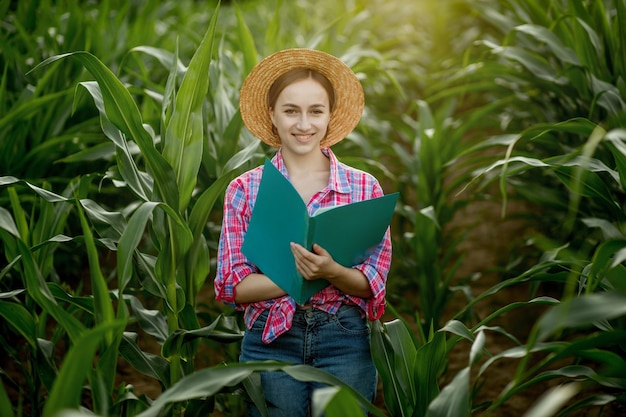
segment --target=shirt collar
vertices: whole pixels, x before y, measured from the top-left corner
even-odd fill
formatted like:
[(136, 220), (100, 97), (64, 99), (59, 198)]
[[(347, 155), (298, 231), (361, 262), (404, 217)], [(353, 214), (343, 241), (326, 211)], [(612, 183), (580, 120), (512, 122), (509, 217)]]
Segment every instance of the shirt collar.
[[(330, 174), (328, 188), (333, 191), (340, 193), (348, 193), (352, 190), (348, 181), (348, 177), (346, 168), (337, 158), (330, 148), (326, 147), (322, 147), (321, 150), (324, 155), (330, 159)], [(288, 178), (288, 174), (282, 155), (282, 148), (279, 148), (276, 154), (272, 159), (272, 162), (283, 175)]]

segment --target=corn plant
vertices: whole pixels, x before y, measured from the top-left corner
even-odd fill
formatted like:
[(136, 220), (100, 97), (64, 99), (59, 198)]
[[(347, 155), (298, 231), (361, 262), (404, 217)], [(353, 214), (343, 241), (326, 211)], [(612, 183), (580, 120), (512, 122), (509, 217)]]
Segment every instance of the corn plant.
[[(0, 91), (1, 188), (0, 243), (8, 264), (0, 271), (0, 310), (5, 350), (29, 383), (15, 409), (7, 397), (16, 389), (6, 375), (0, 385), (0, 414), (9, 416), (29, 414), (42, 415), (206, 415), (221, 407), (237, 415), (235, 403), (217, 404), (216, 395), (243, 392), (262, 406), (262, 397), (254, 382), (256, 371), (288, 372), (299, 379), (325, 381), (330, 387), (316, 394), (314, 415), (348, 415), (363, 407), (376, 415), (382, 414), (351, 390), (314, 369), (283, 364), (226, 364), (197, 371), (195, 364), (203, 340), (230, 345), (232, 360), (241, 332), (237, 316), (226, 308), (199, 315), (195, 297), (210, 273), (211, 251), (217, 242), (219, 211), (214, 209), (229, 178), (259, 161), (267, 152), (243, 127), (235, 106), (240, 82), (258, 59), (278, 49), (295, 46), (317, 47), (343, 57), (360, 75), (369, 100), (361, 126), (336, 148), (341, 160), (377, 172), (389, 191), (402, 190), (403, 203), (394, 224), (396, 253), (388, 297), (416, 318), (417, 328), (401, 320), (373, 325), (373, 350), (384, 387), (385, 402), (391, 415), (468, 415), (474, 410), (491, 412), (525, 388), (550, 380), (566, 384), (533, 408), (545, 410), (576, 393), (591, 395), (563, 410), (563, 415), (591, 404), (617, 404), (622, 391), (622, 373), (623, 309), (606, 307), (623, 304), (623, 184), (625, 161), (623, 123), (624, 44), (619, 29), (624, 21), (624, 1), (456, 1), (437, 2), (436, 19), (427, 19), (433, 4), (424, 0), (415, 5), (381, 1), (324, 2), (323, 8), (278, 0), (228, 5), (212, 14), (195, 12), (194, 2), (101, 4), (102, 15), (71, 2), (66, 14), (52, 13), (54, 3), (0, 2), (0, 9), (17, 18), (2, 25), (3, 75)], [(510, 189), (542, 209), (540, 216), (525, 212), (542, 233), (532, 236), (533, 247), (501, 271), (502, 282), (474, 297), (469, 281), (456, 275), (464, 254), (457, 251), (466, 231), (451, 230), (454, 215), (477, 198), (491, 198), (491, 184), (499, 185), (505, 215)], [(519, 358), (519, 368), (499, 397), (481, 405), (473, 403), (481, 387), (469, 374), (484, 375), (494, 363), (504, 358)], [(117, 359), (124, 360), (161, 386), (163, 393), (154, 401), (114, 382)], [(499, 318), (517, 308), (551, 306), (525, 341), (497, 324)], [(483, 318), (471, 309), (482, 300), (526, 282), (532, 285), (528, 301), (509, 304)], [(466, 367), (456, 375), (446, 375), (446, 352), (462, 339), (473, 344)], [(440, 329), (450, 293), (460, 288), (467, 294), (468, 304)], [(506, 336), (516, 347), (492, 356), (483, 336), (491, 331)], [(534, 294), (546, 281), (563, 285), (563, 301)], [(66, 279), (65, 259), (87, 271), (90, 279)], [(136, 338), (147, 335), (160, 346), (159, 356), (143, 352)], [(15, 334), (27, 341), (26, 359), (6, 341)], [(419, 303), (396, 296), (408, 289), (418, 291)], [(51, 351), (64, 346), (67, 358), (59, 365)], [(190, 45), (199, 45), (187, 67), (180, 58), (194, 52)], [(195, 24), (210, 27), (203, 38), (194, 31)], [(41, 67), (27, 73), (26, 68), (49, 57)], [(177, 43), (167, 33), (182, 33), (185, 39)], [(192, 10), (184, 24), (178, 24), (186, 8)], [(473, 15), (481, 19), (482, 27), (474, 27)], [(146, 43), (145, 34), (160, 45)], [(61, 48), (62, 38), (74, 42)], [(23, 44), (30, 53), (19, 56)]]
[[(129, 305), (140, 324), (164, 343), (169, 336), (182, 340), (178, 333), (182, 326), (196, 329), (200, 327), (193, 308), (197, 292), (208, 272), (208, 249), (202, 233), (212, 206), (233, 174), (224, 175), (195, 200), (193, 209), (188, 209), (201, 161), (203, 134), (202, 102), (207, 93), (213, 34), (217, 13), (187, 70), (175, 97), (174, 92), (178, 66), (177, 58), (172, 61), (174, 68), (164, 103), (164, 137), (161, 151), (155, 145), (154, 131), (143, 124), (139, 110), (130, 93), (117, 77), (96, 57), (84, 51), (49, 58), (42, 66), (64, 59), (75, 58), (86, 68), (97, 81), (80, 83), (96, 102), (104, 134), (116, 145), (118, 177), (140, 202), (131, 216), (106, 210), (86, 197), (89, 186), (89, 176), (81, 180), (73, 198), (83, 234), (91, 275), (92, 300), (88, 305), (77, 301), (69, 302), (90, 314), (96, 328), (105, 328), (92, 337), (84, 335), (86, 325), (58, 305), (57, 299), (72, 300), (61, 293), (52, 294), (41, 271), (49, 272), (51, 257), (42, 257), (43, 266), (37, 263), (28, 234), (24, 212), (14, 197), (13, 212), (18, 221), (13, 222), (9, 212), (4, 212), (6, 230), (4, 234), (7, 250), (15, 246), (14, 252), (6, 252), (12, 264), (20, 263), (24, 280), (24, 287), (32, 300), (46, 315), (50, 315), (69, 336), (69, 343), (81, 356), (94, 357), (94, 348), (99, 347), (100, 358), (92, 374), (82, 360), (64, 365), (48, 387), (50, 393), (43, 410), (43, 415), (52, 415), (65, 407), (78, 405), (84, 377), (89, 376), (95, 411), (105, 414), (112, 405), (117, 358), (119, 353), (140, 370), (157, 379), (166, 388), (174, 384), (193, 369), (194, 344), (169, 343), (164, 358), (151, 357), (138, 349), (133, 340), (125, 337), (123, 332), (129, 319)], [(92, 225), (86, 215), (86, 210), (94, 223), (107, 223), (107, 243), (117, 251), (117, 307), (115, 311), (106, 280), (102, 273)], [(149, 287), (163, 300), (163, 313), (146, 310), (138, 300), (125, 294), (127, 288), (136, 275), (134, 263), (144, 271)], [(155, 255), (138, 251), (148, 221), (152, 232)], [(69, 200), (38, 187), (37, 192), (50, 204)], [(36, 336), (28, 326), (18, 321), (13, 325), (32, 342)], [(135, 145), (141, 148), (145, 169), (138, 164), (130, 150)], [(36, 237), (50, 239), (49, 244), (58, 243), (58, 236), (47, 231), (46, 235)], [(12, 185), (18, 180), (5, 176), (3, 183)], [(59, 395), (69, 387), (72, 396)], [(41, 206), (48, 210), (41, 213), (53, 213), (47, 204)], [(237, 335), (239, 331), (231, 326), (231, 333)], [(90, 348), (82, 347), (83, 337)]]
[[(500, 146), (507, 151), (504, 157), (475, 172), (476, 178), (464, 184), (467, 193), (475, 183), (488, 184), (499, 177), (504, 216), (507, 212), (506, 202), (510, 186), (542, 210), (537, 220), (543, 233), (532, 237), (542, 255), (513, 264), (513, 269), (503, 272), (502, 281), (470, 301), (439, 331), (453, 335), (448, 342), (450, 348), (463, 338), (473, 344), (468, 356), (468, 366), (454, 376), (446, 377), (448, 383), (428, 405), (426, 415), (469, 415), (474, 411), (495, 412), (506, 400), (530, 386), (556, 380), (561, 383), (529, 408), (527, 416), (565, 415), (592, 407), (608, 407), (623, 400), (623, 301), (624, 251), (623, 214), (624, 140), (623, 119), (624, 107), (623, 38), (618, 29), (625, 18), (623, 2), (550, 2), (546, 5), (530, 2), (485, 2), (474, 4), (479, 15), (494, 26), (480, 44), (490, 51), (433, 87), (434, 94), (426, 99), (435, 107), (445, 98), (466, 97), (478, 105), (459, 117), (459, 125), (466, 135), (485, 124), (471, 123), (483, 118), (490, 130), (504, 129), (506, 133), (477, 141), (475, 146), (463, 148), (458, 156), (465, 157)], [(386, 347), (383, 381), (387, 384), (385, 401), (394, 415), (415, 415), (415, 382), (421, 370), (413, 366), (417, 344), (406, 325), (397, 320), (382, 327), (378, 337)], [(564, 300), (531, 295), (528, 301), (510, 304), (482, 318), (469, 329), (463, 324), (475, 304), (505, 289), (530, 282), (534, 288), (549, 281), (563, 286)], [(518, 370), (498, 397), (482, 405), (472, 402), (481, 388), (481, 377), (498, 359), (519, 358)], [(554, 306), (536, 322), (526, 344), (508, 330), (490, 324), (517, 307)], [(516, 345), (492, 357), (485, 343), (485, 332), (498, 332)], [(419, 124), (429, 128), (429, 116), (420, 112)], [(478, 376), (472, 385), (469, 374), (478, 367)], [(432, 354), (430, 363), (437, 363), (437, 354)], [(433, 340), (422, 338), (424, 348)], [(431, 163), (433, 157), (416, 159)], [(484, 92), (476, 100), (474, 92)]]
[[(498, 9), (485, 2), (477, 4), (477, 8), (503, 38), (500, 42), (495, 34), (479, 43), (489, 52), (459, 74), (470, 90), (484, 89), (506, 132), (477, 144), (482, 148), (503, 146), (505, 156), (477, 172), (476, 181), (487, 183), (499, 179), (504, 215), (510, 186), (541, 210), (537, 219), (541, 233), (532, 236), (539, 252), (505, 273), (501, 282), (477, 298), (489, 297), (504, 287), (526, 281), (559, 283), (563, 290), (563, 301), (536, 296), (527, 302), (534, 305), (551, 304), (556, 305), (538, 321), (525, 345), (504, 329), (497, 329), (516, 343), (516, 347), (488, 359), (480, 368), (479, 376), (499, 358), (521, 358), (517, 372), (498, 398), (482, 406), (491, 412), (518, 391), (550, 379), (559, 379), (564, 383), (582, 381), (555, 389), (540, 403), (530, 409), (528, 415), (564, 415), (585, 407), (601, 406), (623, 399), (624, 382), (612, 371), (625, 368), (619, 352), (623, 351), (623, 283), (624, 269), (622, 253), (624, 249), (623, 210), (624, 145), (623, 114), (626, 110), (623, 87), (619, 80), (624, 78), (623, 39), (618, 29), (626, 16), (625, 2), (549, 2), (548, 7), (531, 2), (502, 2)], [(470, 331), (455, 320), (441, 329), (473, 341), (472, 352), (484, 351), (485, 345), (480, 332), (495, 330), (485, 325), (519, 304), (511, 304), (479, 321)], [(471, 388), (463, 370), (441, 393), (460, 397), (477, 391), (478, 385)], [(571, 365), (555, 368), (556, 360), (571, 359)], [(573, 403), (568, 403), (576, 394), (592, 393)], [(534, 366), (529, 365), (536, 355), (547, 355)], [(445, 406), (447, 399), (433, 401), (434, 408)], [(569, 340), (575, 330), (583, 334), (578, 340)], [(599, 387), (605, 394), (594, 395), (592, 390)], [(476, 364), (472, 354), (469, 366)], [(591, 366), (581, 366), (586, 360)]]
[[(219, 46), (220, 61), (214, 61), (213, 40), (217, 22), (217, 8), (204, 38), (187, 68), (179, 61), (178, 54), (151, 47), (132, 48), (132, 55), (144, 54), (159, 61), (169, 75), (164, 89), (139, 95), (139, 89), (131, 89), (98, 58), (85, 50), (52, 56), (28, 74), (53, 73), (67, 62), (77, 62), (95, 81), (79, 81), (73, 104), (78, 107), (85, 95), (93, 100), (108, 146), (88, 147), (63, 159), (68, 163), (84, 162), (100, 155), (114, 155), (114, 164), (104, 176), (87, 174), (72, 181), (68, 195), (59, 195), (29, 181), (6, 175), (1, 182), (14, 197), (13, 211), (2, 210), (2, 236), (8, 263), (3, 275), (22, 278), (21, 288), (3, 293), (2, 317), (11, 317), (7, 327), (33, 342), (38, 336), (32, 334), (31, 323), (56, 323), (59, 336), (66, 338), (67, 359), (57, 368), (53, 362), (42, 378), (47, 397), (40, 406), (42, 415), (65, 415), (81, 404), (84, 380), (88, 377), (93, 411), (98, 414), (153, 415), (164, 412), (189, 415), (204, 415), (215, 407), (214, 396), (223, 391), (231, 391), (243, 383), (251, 397), (261, 402), (257, 387), (249, 381), (255, 371), (276, 369), (306, 380), (326, 381), (338, 387), (316, 395), (316, 413), (339, 403), (338, 409), (369, 408), (374, 415), (381, 413), (357, 395), (350, 389), (309, 367), (295, 369), (263, 364), (225, 367), (197, 374), (194, 365), (199, 339), (212, 339), (222, 343), (237, 342), (242, 334), (234, 317), (218, 317), (206, 327), (200, 327), (194, 301), (209, 272), (209, 246), (204, 233), (209, 216), (230, 178), (258, 157), (259, 143), (241, 131), (242, 121), (227, 101), (234, 104), (236, 87), (221, 75), (240, 67), (225, 46)], [(69, 246), (82, 242), (88, 259), (92, 296), (73, 294), (37, 270), (48, 271), (53, 277), (52, 252), (41, 267), (34, 261), (41, 248), (53, 247), (72, 251)], [(78, 223), (81, 236), (62, 235), (60, 229), (37, 247), (24, 240), (30, 230), (18, 233), (14, 224), (23, 224), (27, 212), (19, 204), (30, 191), (45, 210), (63, 209), (76, 215), (68, 219)], [(133, 397), (131, 387), (114, 387), (117, 359), (121, 358), (160, 384), (165, 393), (153, 405), (147, 397)], [(255, 62), (257, 54), (241, 13), (237, 11), (236, 18), (246, 59), (244, 71), (235, 73), (230, 79), (243, 79), (243, 75)], [(136, 335), (126, 329), (134, 323), (161, 345), (161, 357), (142, 351), (136, 341)], [(117, 202), (105, 198), (93, 200), (92, 195), (103, 189), (122, 198)], [(33, 346), (33, 357), (40, 357), (55, 345), (55, 338), (41, 347)], [(102, 254), (110, 251), (116, 254), (115, 268), (103, 267)], [(29, 318), (20, 304), (25, 297), (37, 313)], [(155, 311), (142, 303), (147, 296), (162, 302)], [(2, 401), (3, 413), (14, 415), (8, 403)], [(30, 392), (37, 393), (42, 382), (37, 380)], [(158, 88), (157, 84), (146, 80), (144, 88)], [(83, 365), (97, 356), (93, 369)], [(100, 187), (94, 187), (94, 178), (100, 178)], [(197, 193), (200, 180), (206, 190)], [(146, 63), (140, 62), (140, 71), (145, 71)], [(216, 84), (209, 95), (209, 82)], [(115, 207), (122, 202), (128, 204), (120, 209)], [(196, 385), (204, 377), (206, 384)], [(205, 113), (212, 106), (217, 111)], [(225, 134), (230, 140), (219, 140)]]

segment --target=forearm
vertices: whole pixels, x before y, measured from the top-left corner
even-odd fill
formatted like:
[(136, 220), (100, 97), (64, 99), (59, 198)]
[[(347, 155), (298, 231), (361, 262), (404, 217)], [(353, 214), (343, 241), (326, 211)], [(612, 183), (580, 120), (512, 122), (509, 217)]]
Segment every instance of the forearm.
[(345, 267), (337, 263), (334, 266), (330, 271), (326, 278), (331, 284), (346, 294), (366, 299), (371, 298), (373, 295), (369, 282), (365, 275), (359, 269)]
[(235, 303), (240, 304), (250, 303), (274, 299), (286, 295), (286, 293), (265, 275), (261, 274), (250, 274), (243, 279), (235, 288)]

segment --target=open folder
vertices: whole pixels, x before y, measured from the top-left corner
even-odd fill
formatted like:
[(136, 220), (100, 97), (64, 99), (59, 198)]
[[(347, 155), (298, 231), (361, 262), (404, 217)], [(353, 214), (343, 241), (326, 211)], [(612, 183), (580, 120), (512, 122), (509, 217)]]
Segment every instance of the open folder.
[(293, 241), (311, 250), (314, 243), (318, 244), (329, 252), (335, 261), (344, 266), (351, 267), (364, 261), (381, 242), (390, 223), (398, 197), (398, 192), (377, 198), (318, 210), (314, 215), (309, 216), (306, 205), (295, 188), (272, 163), (266, 158), (262, 179), (241, 252), (266, 275), (300, 304), (305, 304), (311, 296), (330, 284), (324, 279), (306, 281), (297, 271), (294, 258), (289, 245)]

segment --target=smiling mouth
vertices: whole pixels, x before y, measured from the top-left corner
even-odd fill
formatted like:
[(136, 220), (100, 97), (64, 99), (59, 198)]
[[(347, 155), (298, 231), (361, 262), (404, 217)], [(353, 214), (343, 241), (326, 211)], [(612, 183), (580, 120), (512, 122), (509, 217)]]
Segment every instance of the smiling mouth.
[(294, 137), (299, 141), (307, 141), (314, 137), (314, 134), (294, 134)]

